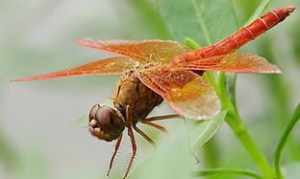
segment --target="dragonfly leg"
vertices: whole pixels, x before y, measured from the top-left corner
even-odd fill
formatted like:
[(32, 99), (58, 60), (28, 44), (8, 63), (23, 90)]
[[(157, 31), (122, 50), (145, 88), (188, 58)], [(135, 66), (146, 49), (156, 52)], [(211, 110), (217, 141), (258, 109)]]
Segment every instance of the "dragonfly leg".
[(167, 129), (164, 127), (158, 124), (154, 123), (150, 121), (144, 120), (140, 121), (144, 124), (146, 124), (155, 128), (163, 132), (167, 132)]
[(140, 129), (135, 125), (133, 125), (134, 130), (138, 133), (147, 141), (153, 145), (155, 145), (155, 142), (148, 136)]
[(154, 121), (163, 120), (177, 118), (181, 118), (181, 116), (177, 114), (169, 114), (171, 115), (166, 115), (156, 116), (144, 119), (143, 121)]
[(114, 152), (110, 161), (108, 172), (107, 171), (107, 176), (111, 175), (110, 174), (110, 172), (112, 168), (114, 160), (119, 149), (122, 138), (122, 134), (121, 134), (116, 143), (115, 147)]
[(146, 118), (140, 121), (143, 123), (151, 126), (158, 129), (159, 130), (161, 130), (163, 132), (167, 132), (166, 128), (158, 124), (151, 122), (153, 121), (157, 121), (161, 120), (172, 119), (179, 118), (180, 116), (181, 115), (174, 114), (169, 114), (171, 115), (154, 116), (155, 117)]
[(132, 166), (133, 161), (136, 155), (136, 152), (137, 148), (135, 139), (132, 127), (133, 126), (133, 122), (131, 110), (129, 105), (127, 105), (126, 108), (126, 120), (128, 123), (128, 135), (130, 138), (131, 143), (132, 147), (132, 155), (131, 155), (129, 163), (125, 174), (123, 178), (124, 179), (127, 177), (130, 170)]

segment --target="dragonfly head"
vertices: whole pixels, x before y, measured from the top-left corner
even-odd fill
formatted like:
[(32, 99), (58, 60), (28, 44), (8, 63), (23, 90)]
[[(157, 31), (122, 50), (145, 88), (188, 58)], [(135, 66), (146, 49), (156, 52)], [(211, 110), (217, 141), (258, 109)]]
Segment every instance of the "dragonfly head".
[(125, 127), (125, 123), (123, 117), (121, 113), (115, 109), (107, 106), (102, 106), (98, 104), (95, 104), (91, 109), (89, 113), (89, 130), (91, 134), (101, 140), (110, 141), (117, 139), (122, 133)]

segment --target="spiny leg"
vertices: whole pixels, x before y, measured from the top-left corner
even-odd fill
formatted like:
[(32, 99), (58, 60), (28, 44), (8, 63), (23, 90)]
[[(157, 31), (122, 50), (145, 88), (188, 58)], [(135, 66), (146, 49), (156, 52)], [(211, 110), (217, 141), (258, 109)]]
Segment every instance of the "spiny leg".
[(129, 105), (127, 105), (126, 108), (126, 119), (128, 123), (128, 136), (130, 137), (132, 148), (132, 155), (131, 155), (129, 163), (125, 174), (123, 178), (124, 179), (127, 177), (132, 165), (134, 159), (136, 154), (137, 146), (136, 148), (136, 143), (133, 131), (132, 129), (133, 123), (132, 115), (131, 110)]
[(119, 149), (122, 138), (122, 134), (121, 134), (116, 143), (115, 147), (114, 152), (110, 161), (109, 168), (107, 174), (108, 177), (109, 175), (113, 165), (114, 160)]
[(135, 125), (133, 125), (134, 130), (138, 133), (146, 140), (153, 145), (155, 145), (155, 142), (148, 136), (140, 129)]

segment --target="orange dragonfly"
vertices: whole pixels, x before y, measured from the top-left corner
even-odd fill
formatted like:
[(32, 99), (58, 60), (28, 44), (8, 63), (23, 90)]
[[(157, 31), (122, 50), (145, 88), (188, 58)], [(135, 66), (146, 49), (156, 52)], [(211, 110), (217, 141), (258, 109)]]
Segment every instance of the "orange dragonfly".
[[(214, 89), (202, 75), (206, 71), (215, 71), (241, 73), (280, 73), (279, 68), (269, 63), (262, 57), (255, 55), (236, 52), (236, 50), (248, 42), (254, 39), (277, 24), (285, 19), (295, 8), (291, 6), (287, 7), (275, 9), (267, 13), (247, 26), (242, 28), (228, 37), (212, 45), (196, 50), (187, 49), (182, 45), (174, 41), (150, 40), (125, 42), (103, 41), (80, 40), (79, 44), (83, 46), (112, 53), (117, 56), (109, 58), (103, 59), (77, 67), (50, 73), (17, 79), (16, 81), (46, 80), (63, 77), (91, 75), (121, 75), (121, 78), (116, 88), (113, 98), (113, 103), (114, 107), (110, 107), (97, 104), (92, 107), (89, 113), (89, 130), (91, 134), (101, 140), (108, 141), (117, 140), (114, 152), (110, 161), (108, 176), (112, 168), (115, 157), (121, 143), (123, 131), (127, 128), (128, 134), (130, 138), (132, 146), (132, 155), (127, 168), (124, 178), (126, 178), (129, 172), (136, 154), (136, 146), (134, 130), (152, 144), (154, 141), (135, 125), (139, 122), (150, 125), (165, 132), (164, 127), (153, 122), (179, 116), (200, 120), (215, 116), (220, 110), (220, 104), (219, 99)], [(173, 108), (177, 115), (169, 115), (157, 117), (147, 118), (147, 115), (157, 106), (164, 100)]]

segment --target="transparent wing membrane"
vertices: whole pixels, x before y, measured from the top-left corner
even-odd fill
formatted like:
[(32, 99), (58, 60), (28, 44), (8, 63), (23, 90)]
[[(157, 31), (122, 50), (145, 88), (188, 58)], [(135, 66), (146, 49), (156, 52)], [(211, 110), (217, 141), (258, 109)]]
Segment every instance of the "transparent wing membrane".
[(44, 74), (25, 77), (14, 80), (15, 81), (25, 81), (42, 80), (46, 80), (59, 78), (64, 77), (82, 76), (93, 75), (118, 75), (122, 73), (124, 71), (133, 68), (137, 63), (133, 61), (126, 57), (111, 57), (113, 58), (109, 58), (101, 60), (96, 61), (76, 67), (55, 72), (52, 72)]
[(225, 72), (246, 73), (281, 73), (280, 69), (275, 65), (269, 63), (265, 58), (255, 55), (251, 54), (231, 53), (230, 54), (211, 57), (209, 58), (205, 58), (195, 59), (195, 60), (184, 63), (173, 63), (171, 66), (175, 68), (185, 69), (188, 70), (221, 71)]
[(101, 41), (83, 40), (79, 40), (79, 45), (86, 47), (93, 48), (120, 55), (122, 55), (133, 58), (141, 63), (158, 62), (167, 63), (177, 55), (182, 54), (188, 50), (177, 42), (173, 41), (154, 40), (136, 41)]
[(139, 77), (142, 82), (151, 89), (163, 97), (172, 108), (179, 114), (189, 118), (201, 120), (216, 115), (220, 110), (220, 103), (218, 98), (212, 86), (204, 79), (200, 76), (190, 71), (171, 71), (164, 67), (156, 67), (139, 72)]

